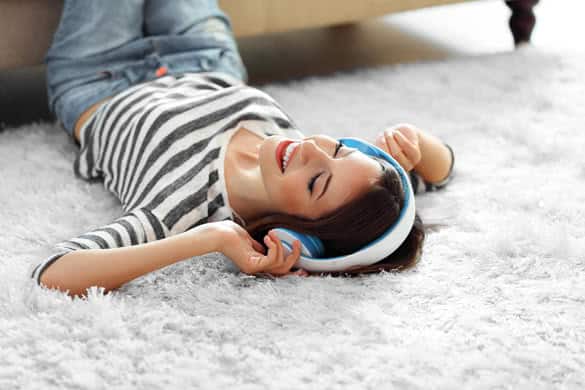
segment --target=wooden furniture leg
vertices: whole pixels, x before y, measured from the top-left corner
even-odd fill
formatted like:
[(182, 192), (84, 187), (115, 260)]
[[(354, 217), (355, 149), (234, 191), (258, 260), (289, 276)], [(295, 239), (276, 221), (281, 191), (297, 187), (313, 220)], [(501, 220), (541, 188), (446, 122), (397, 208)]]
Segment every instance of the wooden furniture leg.
[(536, 20), (535, 16), (533, 12), (533, 8), (540, 0), (506, 0), (507, 6), (513, 11), (509, 21), (509, 25), (514, 38), (515, 45), (522, 43), (529, 42)]

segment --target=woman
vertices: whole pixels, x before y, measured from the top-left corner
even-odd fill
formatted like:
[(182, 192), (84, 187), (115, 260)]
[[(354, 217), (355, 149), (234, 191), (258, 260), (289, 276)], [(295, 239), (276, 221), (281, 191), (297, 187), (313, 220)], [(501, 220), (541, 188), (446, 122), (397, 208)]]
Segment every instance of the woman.
[[(60, 24), (46, 58), (50, 107), (81, 148), (73, 166), (77, 176), (85, 180), (103, 180), (105, 187), (121, 200), (124, 214), (109, 224), (58, 244), (58, 251), (35, 267), (32, 276), (38, 284), (82, 296), (88, 287), (98, 285), (110, 291), (135, 278), (181, 260), (215, 251), (225, 254), (246, 274), (309, 275), (305, 270), (291, 271), (301, 252), (298, 240), (287, 256), (281, 242), (270, 229), (281, 226), (316, 235), (324, 241), (328, 257), (351, 252), (375, 239), (397, 219), (403, 199), (399, 177), (390, 165), (339, 143), (336, 139), (321, 134), (306, 138), (277, 102), (262, 91), (245, 85), (247, 76), (231, 32), (230, 22), (213, 1), (136, 0), (120, 2), (65, 1)], [(410, 174), (415, 193), (443, 187), (450, 179), (454, 161), (452, 149), (433, 136), (406, 124), (383, 131), (374, 143), (394, 157)], [(350, 272), (368, 272), (411, 266), (420, 255), (424, 234), (419, 217), (402, 246), (382, 261)]]

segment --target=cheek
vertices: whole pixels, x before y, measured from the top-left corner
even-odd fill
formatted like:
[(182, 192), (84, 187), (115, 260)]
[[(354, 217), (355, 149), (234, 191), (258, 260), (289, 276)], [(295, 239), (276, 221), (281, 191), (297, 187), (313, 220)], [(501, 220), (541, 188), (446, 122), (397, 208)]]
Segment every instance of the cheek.
[(278, 195), (280, 203), (284, 211), (291, 214), (297, 214), (302, 211), (306, 204), (308, 190), (305, 185), (302, 184), (304, 179), (302, 179), (295, 177), (291, 177), (281, 181)]

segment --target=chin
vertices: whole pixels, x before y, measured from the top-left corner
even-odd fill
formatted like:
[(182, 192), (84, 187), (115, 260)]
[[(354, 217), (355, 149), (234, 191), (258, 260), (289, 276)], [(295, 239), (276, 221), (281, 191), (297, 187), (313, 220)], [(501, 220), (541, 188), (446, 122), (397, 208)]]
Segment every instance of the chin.
[(280, 135), (279, 135), (273, 135), (263, 140), (258, 151), (259, 157), (259, 162), (260, 168), (262, 172), (264, 178), (266, 174), (271, 175), (279, 175), (281, 173), (277, 164), (275, 156), (276, 148), (281, 140), (288, 138)]

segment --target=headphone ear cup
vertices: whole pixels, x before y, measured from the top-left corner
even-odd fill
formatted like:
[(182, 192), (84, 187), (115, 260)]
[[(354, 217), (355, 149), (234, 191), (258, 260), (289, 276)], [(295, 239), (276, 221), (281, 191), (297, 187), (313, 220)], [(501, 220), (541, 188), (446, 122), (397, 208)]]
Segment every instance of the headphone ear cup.
[(301, 255), (313, 258), (319, 258), (323, 256), (325, 252), (325, 248), (322, 242), (318, 237), (297, 232), (289, 229), (281, 228), (272, 229), (282, 242), (287, 245), (292, 250), (294, 240), (299, 240), (301, 244)]

